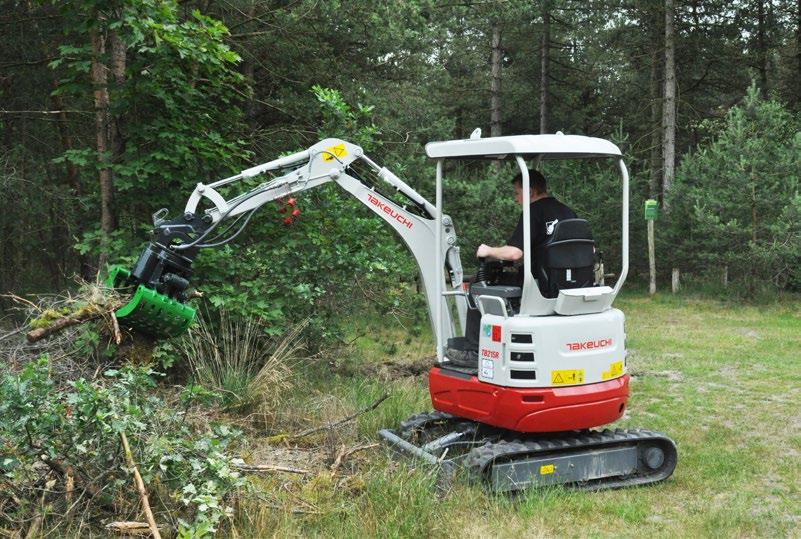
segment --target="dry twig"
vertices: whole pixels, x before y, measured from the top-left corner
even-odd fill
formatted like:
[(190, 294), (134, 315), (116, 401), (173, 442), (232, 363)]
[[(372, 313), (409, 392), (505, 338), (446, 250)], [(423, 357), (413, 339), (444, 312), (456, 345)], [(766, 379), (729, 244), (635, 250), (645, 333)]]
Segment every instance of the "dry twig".
[(115, 313), (111, 310), (110, 315), (112, 324), (112, 328), (114, 339), (115, 345), (120, 345), (122, 340), (122, 336), (119, 325), (118, 320)]
[(309, 470), (269, 464), (234, 464), (233, 467), (239, 471), (248, 472), (281, 472), (303, 474), (310, 474)]
[(320, 431), (328, 430), (332, 430), (376, 408), (385, 400), (389, 397), (389, 394), (385, 394), (379, 398), (379, 399), (369, 406), (351, 415), (332, 423), (308, 429), (300, 433), (289, 436), (292, 439), (298, 439)]
[(341, 466), (345, 459), (357, 452), (360, 451), (373, 448), (378, 446), (378, 443), (372, 443), (368, 444), (358, 445), (349, 449), (346, 448), (346, 446), (342, 446), (338, 452), (336, 458), (334, 462), (330, 468), (331, 472), (336, 472), (340, 466)]
[(135, 462), (125, 434), (122, 430), (120, 435), (123, 445), (127, 466), (133, 470), (135, 482), (146, 518), (152, 534), (155, 539), (161, 539), (159, 529), (155, 521), (148, 499), (147, 493), (142, 479)]
[(139, 536), (150, 535), (152, 531), (149, 524), (147, 522), (127, 521), (115, 521), (106, 525), (105, 528), (109, 530), (124, 536), (132, 536), (130, 535)]

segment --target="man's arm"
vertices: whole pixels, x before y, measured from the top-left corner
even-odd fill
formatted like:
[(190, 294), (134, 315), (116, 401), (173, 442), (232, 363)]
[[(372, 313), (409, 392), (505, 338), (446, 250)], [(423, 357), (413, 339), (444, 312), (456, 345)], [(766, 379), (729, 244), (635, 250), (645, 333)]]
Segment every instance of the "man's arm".
[(488, 257), (500, 260), (512, 261), (513, 262), (521, 260), (523, 256), (523, 251), (517, 247), (509, 245), (505, 245), (501, 247), (492, 247), (482, 243), (478, 248), (476, 254), (478, 258)]

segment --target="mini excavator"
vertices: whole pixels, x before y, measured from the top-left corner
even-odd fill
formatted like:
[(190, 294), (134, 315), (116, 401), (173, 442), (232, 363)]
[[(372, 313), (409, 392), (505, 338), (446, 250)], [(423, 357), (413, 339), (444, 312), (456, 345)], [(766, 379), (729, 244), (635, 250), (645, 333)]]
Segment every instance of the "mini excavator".
[[(629, 228), (628, 173), (619, 148), (608, 140), (574, 135), (527, 135), (481, 138), (478, 131), (469, 139), (427, 143), (426, 154), (436, 162), (436, 199), (433, 205), (397, 176), (368, 158), (360, 147), (340, 139), (326, 139), (301, 152), (291, 154), (206, 185), (198, 183), (179, 218), (169, 219), (164, 209), (154, 214), (154, 236), (131, 269), (112, 267), (107, 283), (131, 298), (116, 314), (121, 325), (159, 337), (175, 336), (188, 329), (196, 312), (187, 303), (193, 261), (202, 249), (220, 246), (236, 238), (259, 208), (274, 200), (290, 206), (285, 222), (297, 216), (292, 195), (332, 182), (357, 199), (396, 231), (412, 253), (419, 269), (436, 343), (436, 361), (427, 375), (433, 411), (409, 417), (395, 429), (380, 430), (378, 435), (394, 448), (451, 470), (459, 465), (496, 492), (518, 491), (530, 487), (562, 484), (582, 489), (596, 490), (654, 483), (670, 477), (677, 463), (676, 444), (663, 434), (641, 429), (597, 429), (622, 417), (629, 394), (623, 312), (611, 306), (627, 277)], [(514, 160), (522, 173), (523, 201), (529, 200), (530, 186), (527, 160), (577, 159), (610, 160), (618, 166), (622, 180), (622, 269), (613, 288), (593, 279), (594, 241), (587, 221), (572, 218), (556, 223), (534, 273), (529, 204), (522, 204), (524, 243), (522, 286), (503, 284), (504, 266), (498, 261), (483, 260), (475, 277), (465, 280), (453, 220), (443, 212), (443, 161), (450, 160)], [(227, 201), (218, 189), (264, 174), (267, 180)], [(470, 349), (466, 331), (477, 331), (477, 349)], [(481, 323), (466, 330), (469, 312)]]

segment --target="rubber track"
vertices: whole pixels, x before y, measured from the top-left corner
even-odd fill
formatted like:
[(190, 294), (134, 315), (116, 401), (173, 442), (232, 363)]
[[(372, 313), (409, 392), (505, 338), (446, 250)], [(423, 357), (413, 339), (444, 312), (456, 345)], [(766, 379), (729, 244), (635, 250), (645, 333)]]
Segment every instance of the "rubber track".
[(637, 473), (624, 477), (616, 477), (571, 484), (575, 488), (587, 490), (601, 490), (648, 484), (663, 480), (670, 476), (675, 468), (677, 460), (676, 446), (671, 439), (660, 433), (639, 429), (607, 429), (602, 431), (591, 431), (568, 433), (550, 438), (531, 440), (518, 440), (493, 442), (471, 450), (464, 463), (470, 473), (487, 480), (491, 472), (491, 465), (498, 461), (506, 462), (541, 455), (557, 456), (586, 449), (597, 449), (607, 446), (641, 445), (647, 443), (658, 445), (665, 451), (665, 463), (655, 471), (647, 473)]

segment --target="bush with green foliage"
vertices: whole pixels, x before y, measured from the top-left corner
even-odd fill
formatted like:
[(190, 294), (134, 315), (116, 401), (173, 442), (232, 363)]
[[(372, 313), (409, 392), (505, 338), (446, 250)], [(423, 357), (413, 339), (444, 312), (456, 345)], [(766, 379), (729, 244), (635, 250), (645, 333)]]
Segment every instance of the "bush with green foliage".
[[(0, 367), (0, 485), (7, 499), (2, 505), (12, 528), (36, 515), (53, 518), (57, 524), (64, 514), (82, 514), (68, 509), (72, 502), (65, 494), (66, 477), (60, 477), (67, 469), (72, 469), (77, 504), (91, 513), (113, 506), (118, 514), (139, 513), (139, 499), (120, 444), (120, 434), (125, 433), (131, 444), (135, 462), (150, 493), (151, 504), (159, 519), (172, 518), (179, 537), (203, 537), (211, 534), (231, 510), (231, 494), (244, 485), (244, 479), (231, 468), (226, 449), (237, 432), (222, 424), (199, 431), (186, 422), (185, 409), (167, 405), (154, 392), (158, 374), (147, 367), (128, 366), (106, 370), (99, 378), (62, 381), (53, 376), (48, 359), (44, 357), (25, 365), (17, 373), (4, 363)], [(48, 476), (57, 475), (59, 487), (41, 490)], [(183, 396), (186, 400), (195, 396), (190, 387)], [(77, 525), (66, 520), (63, 525)]]

